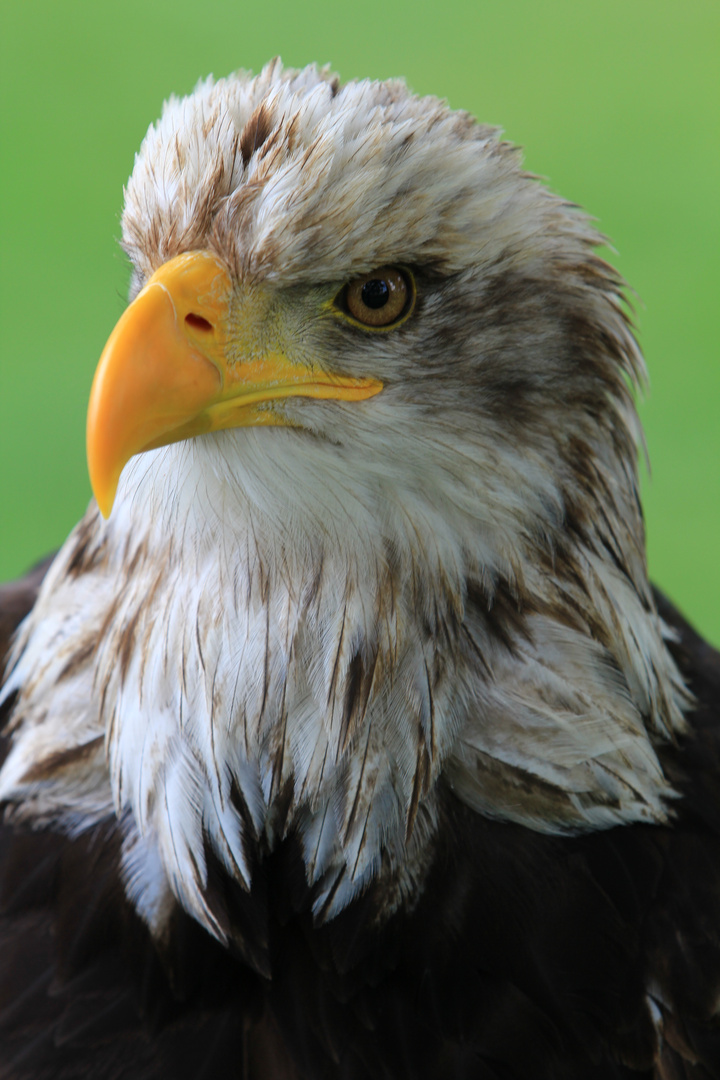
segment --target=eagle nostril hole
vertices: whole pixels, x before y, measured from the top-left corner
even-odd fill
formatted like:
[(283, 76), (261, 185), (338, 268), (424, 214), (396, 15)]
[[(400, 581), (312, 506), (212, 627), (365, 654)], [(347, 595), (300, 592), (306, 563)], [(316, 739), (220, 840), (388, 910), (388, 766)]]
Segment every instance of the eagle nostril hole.
[(200, 315), (193, 313), (189, 313), (185, 318), (186, 324), (193, 330), (205, 333), (212, 331), (213, 327), (209, 321)]

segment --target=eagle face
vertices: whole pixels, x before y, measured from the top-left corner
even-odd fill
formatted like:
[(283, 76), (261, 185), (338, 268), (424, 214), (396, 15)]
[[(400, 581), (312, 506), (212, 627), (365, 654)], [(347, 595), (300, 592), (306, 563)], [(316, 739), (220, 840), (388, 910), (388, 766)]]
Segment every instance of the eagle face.
[(438, 823), (438, 791), (447, 787), (479, 813), (557, 834), (665, 818), (673, 792), (662, 773), (655, 747), (683, 730), (688, 697), (667, 648), (647, 580), (636, 471), (639, 426), (628, 387), (642, 379), (643, 363), (621, 308), (620, 281), (591, 249), (600, 241), (581, 214), (521, 171), (516, 152), (489, 129), (434, 99), (413, 97), (401, 83), (340, 83), (323, 70), (284, 71), (276, 61), (255, 78), (241, 73), (169, 102), (144, 141), (126, 192), (122, 241), (134, 268), (130, 304), (103, 353), (91, 396), (87, 444), (95, 501), (59, 554), (16, 644), (5, 694), (17, 691), (13, 748), (0, 774), (0, 795), (21, 816), (75, 832), (117, 814), (122, 822), (125, 889), (152, 929), (161, 935), (176, 900), (221, 939), (226, 931), (206, 892), (208, 851), (248, 890), (257, 860), (289, 836), (298, 837), (317, 919), (331, 918), (373, 880), (386, 880), (387, 911), (413, 903), (430, 859)]

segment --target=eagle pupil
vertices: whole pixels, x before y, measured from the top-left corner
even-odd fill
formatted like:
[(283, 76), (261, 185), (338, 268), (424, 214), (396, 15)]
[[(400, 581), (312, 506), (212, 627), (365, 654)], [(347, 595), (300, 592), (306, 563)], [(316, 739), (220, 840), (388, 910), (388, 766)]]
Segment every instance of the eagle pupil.
[(361, 291), (361, 298), (363, 303), (370, 309), (378, 309), (384, 306), (388, 301), (390, 297), (390, 289), (387, 282), (382, 279), (371, 279), (364, 284)]

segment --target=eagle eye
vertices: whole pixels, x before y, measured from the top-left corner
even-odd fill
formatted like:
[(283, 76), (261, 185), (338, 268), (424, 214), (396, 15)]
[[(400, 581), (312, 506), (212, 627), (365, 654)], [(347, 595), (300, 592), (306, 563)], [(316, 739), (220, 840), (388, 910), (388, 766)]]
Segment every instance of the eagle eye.
[(336, 300), (337, 307), (355, 321), (368, 328), (391, 328), (405, 319), (410, 313), (414, 304), (415, 294), (414, 282), (410, 274), (405, 271), (392, 267), (382, 267), (353, 281), (346, 285)]

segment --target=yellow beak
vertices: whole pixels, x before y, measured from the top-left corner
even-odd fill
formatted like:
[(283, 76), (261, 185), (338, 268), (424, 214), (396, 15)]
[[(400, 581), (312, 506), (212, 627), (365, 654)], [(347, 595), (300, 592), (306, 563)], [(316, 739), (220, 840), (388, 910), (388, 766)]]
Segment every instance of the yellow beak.
[(272, 400), (295, 395), (341, 400), (362, 400), (379, 393), (383, 384), (376, 379), (339, 376), (292, 362), (280, 351), (253, 352), (253, 359), (231, 358), (233, 338), (247, 338), (247, 333), (232, 333), (233, 286), (227, 271), (211, 252), (194, 252), (169, 260), (154, 275), (119, 320), (104, 349), (94, 377), (87, 416), (87, 452), (91, 485), (102, 514), (109, 517), (124, 464), (137, 453), (207, 432), (234, 426), (287, 424), (281, 415), (266, 406)]

